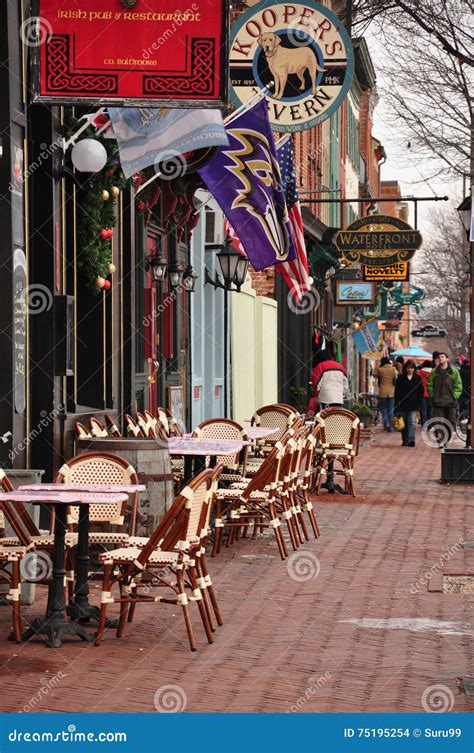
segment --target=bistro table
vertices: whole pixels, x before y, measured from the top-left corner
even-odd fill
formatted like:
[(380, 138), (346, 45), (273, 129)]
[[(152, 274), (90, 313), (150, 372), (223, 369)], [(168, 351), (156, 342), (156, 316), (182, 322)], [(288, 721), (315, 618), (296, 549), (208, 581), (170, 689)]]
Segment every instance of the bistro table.
[(210, 455), (212, 463), (218, 455), (235, 455), (240, 452), (247, 443), (245, 440), (215, 440), (186, 437), (170, 437), (167, 444), (171, 456), (184, 456), (184, 485), (197, 473), (205, 467), (205, 458)]
[(252, 426), (254, 427), (243, 427), (249, 439), (250, 440), (255, 441), (271, 437), (274, 434), (280, 431), (281, 427)]
[[(127, 498), (126, 493), (102, 493), (86, 491), (66, 491), (58, 489), (59, 484), (51, 491), (17, 491), (0, 493), (0, 501), (8, 503), (19, 501), (45, 505), (52, 508), (55, 514), (53, 561), (52, 566), (52, 577), (45, 618), (36, 618), (22, 636), (24, 641), (38, 634), (47, 635), (47, 645), (58, 649), (62, 644), (62, 639), (67, 635), (76, 635), (83, 640), (90, 641), (95, 637), (85, 629), (81, 622), (68, 620), (65, 615), (66, 607), (64, 594), (65, 564), (65, 538), (67, 530), (66, 508), (71, 505), (80, 505), (80, 512), (78, 551), (84, 549), (84, 532), (88, 533), (89, 511), (89, 503), (114, 504), (125, 502)], [(76, 591), (75, 597), (79, 599), (78, 613), (81, 614), (81, 599), (85, 598), (85, 602), (88, 606), (88, 589), (86, 572), (86, 593)], [(86, 548), (88, 543), (86, 535)]]
[[(88, 623), (89, 619), (99, 620), (99, 607), (89, 605), (89, 504), (82, 503), (79, 510), (75, 596), (74, 602), (67, 607), (68, 615), (73, 619)], [(52, 492), (83, 492), (103, 495), (118, 494), (122, 495), (145, 491), (147, 486), (143, 484), (65, 484), (51, 483), (49, 484), (39, 484), (23, 485), (18, 488), (25, 491), (45, 493)], [(91, 503), (104, 501), (100, 499), (91, 499)], [(108, 627), (114, 627), (114, 621), (109, 621)]]

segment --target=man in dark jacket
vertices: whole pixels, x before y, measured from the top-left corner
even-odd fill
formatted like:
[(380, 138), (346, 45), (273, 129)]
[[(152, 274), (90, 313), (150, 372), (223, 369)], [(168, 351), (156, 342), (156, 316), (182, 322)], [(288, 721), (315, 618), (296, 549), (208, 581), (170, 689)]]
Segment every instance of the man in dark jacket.
[(447, 430), (442, 433), (446, 435), (444, 445), (450, 441), (455, 423), (455, 409), (456, 403), (462, 393), (462, 383), (459, 371), (450, 364), (446, 353), (440, 352), (438, 357), (440, 363), (430, 373), (427, 384), (427, 390), (433, 401), (433, 416), (442, 420), (440, 422)]
[(416, 425), (416, 417), (417, 413), (421, 408), (421, 403), (424, 392), (423, 384), (420, 376), (416, 372), (415, 361), (409, 360), (403, 364), (403, 371), (397, 379), (395, 387), (395, 414), (401, 416), (404, 421), (404, 428), (402, 431), (402, 446), (415, 447)]

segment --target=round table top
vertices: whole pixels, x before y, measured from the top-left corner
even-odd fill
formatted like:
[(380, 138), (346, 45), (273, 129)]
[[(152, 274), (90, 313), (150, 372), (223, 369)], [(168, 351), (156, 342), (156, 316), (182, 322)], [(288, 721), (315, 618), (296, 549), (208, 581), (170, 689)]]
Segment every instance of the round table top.
[(48, 491), (42, 492), (24, 491), (0, 492), (0, 501), (13, 502), (28, 502), (36, 504), (63, 504), (67, 505), (88, 504), (115, 504), (125, 502), (128, 498), (126, 493), (96, 493), (81, 491), (74, 492), (70, 491)]
[(18, 488), (19, 491), (30, 491), (47, 492), (51, 491), (55, 492), (59, 491), (64, 492), (79, 492), (115, 493), (130, 493), (146, 491), (146, 485), (141, 484), (67, 484), (43, 483), (45, 484), (32, 484), (20, 485)]

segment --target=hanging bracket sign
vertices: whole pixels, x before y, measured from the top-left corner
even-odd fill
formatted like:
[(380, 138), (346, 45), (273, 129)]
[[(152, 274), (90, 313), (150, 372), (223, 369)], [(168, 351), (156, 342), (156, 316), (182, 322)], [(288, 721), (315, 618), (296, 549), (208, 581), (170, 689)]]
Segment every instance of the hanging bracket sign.
[(360, 263), (372, 267), (385, 267), (402, 262), (410, 261), (422, 243), (422, 237), (419, 231), (412, 228), (409, 224), (398, 218), (385, 215), (373, 215), (356, 220), (344, 230), (339, 230), (334, 237), (333, 243), (347, 260), (352, 263)]
[(341, 104), (351, 85), (354, 66), (354, 54), (350, 38), (339, 18), (324, 6), (313, 1), (289, 3), (276, 0), (264, 0), (240, 16), (231, 31), (230, 58), (231, 95), (236, 106), (245, 103), (260, 89), (264, 93), (268, 103), (270, 124), (274, 130), (288, 132), (308, 129), (327, 119)]
[(123, 105), (150, 107), (223, 107), (227, 102), (228, 61), (228, 0), (196, 0), (181, 11), (175, 0), (139, 0), (134, 4), (117, 0), (60, 0), (34, 0), (33, 15), (22, 24), (20, 33), (23, 43), (31, 51), (33, 75), (33, 100), (53, 104), (78, 104)]

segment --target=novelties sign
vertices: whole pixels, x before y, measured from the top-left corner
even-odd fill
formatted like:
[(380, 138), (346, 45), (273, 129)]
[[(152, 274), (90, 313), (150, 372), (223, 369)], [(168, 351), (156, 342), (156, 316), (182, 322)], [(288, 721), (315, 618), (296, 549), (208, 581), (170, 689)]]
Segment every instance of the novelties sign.
[(258, 90), (265, 91), (272, 128), (278, 131), (298, 131), (312, 127), (329, 117), (340, 105), (350, 88), (354, 65), (354, 57), (351, 41), (341, 21), (323, 5), (313, 2), (290, 3), (265, 0), (241, 15), (231, 31), (230, 59), (231, 93), (235, 104), (246, 103)]
[(85, 0), (36, 0), (35, 16), (23, 22), (21, 35), (24, 43), (33, 52), (34, 100), (60, 104), (86, 101), (103, 105), (127, 103), (133, 105), (187, 107), (208, 105), (221, 106), (226, 102), (228, 72), (227, 67), (227, 27), (228, 9), (227, 0), (187, 0), (186, 4), (173, 0)]

